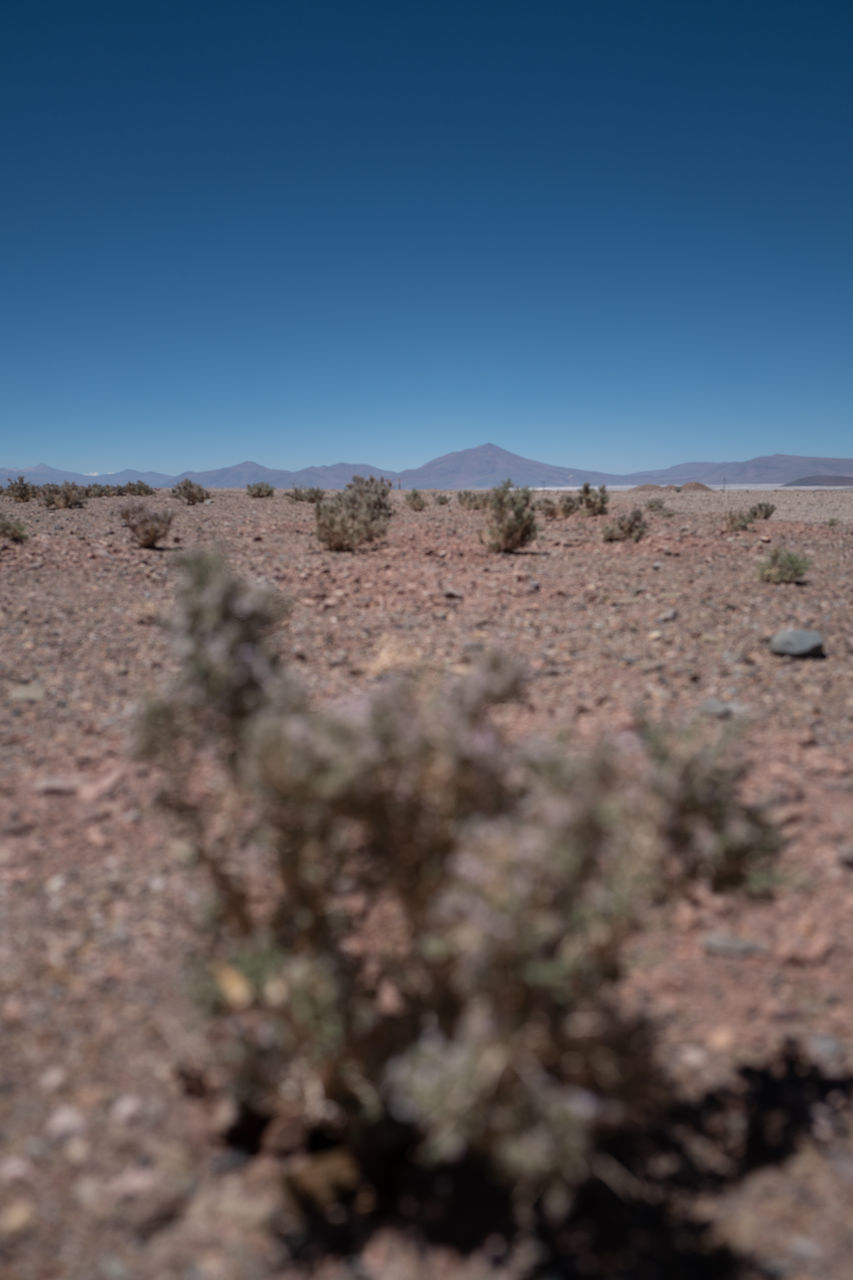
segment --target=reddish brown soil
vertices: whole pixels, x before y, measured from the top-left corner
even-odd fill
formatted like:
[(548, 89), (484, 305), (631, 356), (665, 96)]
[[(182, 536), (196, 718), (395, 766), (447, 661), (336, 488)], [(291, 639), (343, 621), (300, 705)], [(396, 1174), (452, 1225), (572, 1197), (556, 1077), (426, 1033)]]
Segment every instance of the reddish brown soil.
[[(239, 572), (278, 587), (294, 604), (280, 640), (288, 659), (319, 698), (340, 698), (396, 667), (420, 663), (463, 670), (480, 648), (500, 646), (521, 656), (531, 673), (528, 697), (512, 728), (517, 734), (569, 726), (581, 742), (634, 723), (640, 711), (675, 728), (701, 716), (709, 698), (736, 706), (731, 721), (752, 767), (749, 794), (766, 805), (785, 837), (772, 899), (700, 897), (679, 907), (674, 931), (652, 920), (634, 948), (624, 997), (653, 1017), (666, 1064), (690, 1097), (733, 1080), (738, 1066), (761, 1063), (794, 1037), (827, 1075), (853, 1073), (853, 492), (666, 493), (668, 514), (648, 512), (649, 534), (639, 543), (603, 543), (600, 521), (582, 516), (544, 523), (540, 540), (520, 555), (493, 556), (478, 541), (483, 518), (452, 503), (413, 513), (401, 499), (386, 542), (358, 554), (330, 554), (316, 542), (310, 506), (217, 491), (211, 505), (185, 509), (166, 496), (145, 501), (177, 510), (167, 550), (138, 550), (120, 523), (120, 499), (91, 499), (85, 509), (54, 512), (0, 498), (0, 512), (22, 520), (30, 536), (25, 544), (0, 543), (0, 1271), (12, 1280), (239, 1279), (305, 1273), (283, 1261), (271, 1227), (280, 1208), (276, 1160), (265, 1155), (237, 1166), (222, 1146), (226, 1102), (192, 1096), (192, 1069), (210, 1069), (204, 1016), (191, 997), (187, 973), (199, 943), (206, 889), (153, 804), (157, 777), (128, 752), (135, 709), (148, 693), (162, 688), (173, 662), (158, 618), (169, 612), (178, 546), (218, 545)], [(715, 1223), (717, 1236), (789, 1280), (848, 1280), (853, 1252), (853, 1154), (842, 1091), (811, 1116), (809, 1133), (793, 1156), (694, 1206)], [(476, 1277), (490, 1272), (487, 1252), (463, 1261), (385, 1231), (373, 1239), (355, 1271), (330, 1262), (318, 1268), (323, 1275)], [(776, 543), (806, 554), (813, 564), (802, 586), (760, 583), (756, 565)], [(818, 628), (825, 640), (826, 660), (792, 660), (771, 655), (767, 637), (784, 625)], [(761, 499), (776, 502), (776, 515), (745, 533), (724, 533), (725, 510)], [(616, 512), (649, 499), (641, 493), (614, 496)]]

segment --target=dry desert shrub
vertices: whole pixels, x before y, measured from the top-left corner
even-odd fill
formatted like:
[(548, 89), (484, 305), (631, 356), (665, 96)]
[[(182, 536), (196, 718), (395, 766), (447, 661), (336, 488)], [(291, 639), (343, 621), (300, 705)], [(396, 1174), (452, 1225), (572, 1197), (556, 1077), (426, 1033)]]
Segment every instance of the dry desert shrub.
[(247, 484), (247, 495), (253, 498), (270, 498), (274, 496), (274, 489), (272, 485), (264, 481)]
[(535, 500), (529, 488), (515, 486), (509, 479), (491, 490), (486, 496), (487, 528), (486, 544), (491, 552), (504, 553), (516, 551), (535, 539), (539, 535), (535, 517), (536, 507)]
[(185, 477), (171, 491), (173, 496), (179, 499), (189, 506), (201, 504), (210, 499), (210, 493), (199, 484)]
[(316, 487), (305, 488), (300, 486), (296, 486), (290, 490), (286, 491), (286, 496), (290, 501), (314, 504), (321, 502), (325, 496), (325, 492), (322, 488)]
[(86, 504), (85, 491), (82, 487), (73, 482), (65, 481), (61, 485), (53, 484), (44, 484), (37, 487), (36, 497), (38, 502), (48, 510), (83, 508)]
[(36, 496), (37, 486), (27, 482), (23, 475), (19, 475), (16, 479), (9, 479), (4, 493), (15, 501), (21, 503), (28, 502)]
[[(666, 1095), (647, 1035), (620, 1012), (613, 996), (628, 941), (653, 903), (668, 904), (694, 879), (723, 889), (741, 884), (776, 844), (760, 814), (739, 800), (739, 773), (729, 754), (677, 745), (648, 730), (580, 757), (567, 740), (515, 744), (500, 731), (492, 711), (517, 695), (522, 683), (516, 665), (495, 654), (465, 678), (407, 675), (336, 707), (315, 703), (279, 663), (272, 635), (282, 616), (281, 599), (238, 580), (217, 560), (200, 553), (184, 560), (173, 628), (180, 670), (174, 684), (143, 715), (140, 748), (163, 766), (163, 797), (197, 850), (220, 895), (220, 922), (211, 932), (209, 970), (224, 1054), (243, 1105), (282, 1122), (294, 1149), (317, 1133), (344, 1150), (366, 1184), (378, 1165), (442, 1165), (472, 1159), (505, 1189), (522, 1221), (536, 1204), (545, 1215), (565, 1213), (575, 1187), (590, 1173), (598, 1145), (618, 1127), (649, 1125)], [(252, 888), (262, 858), (263, 893)]]
[(637, 542), (642, 539), (648, 527), (640, 508), (634, 507), (631, 511), (618, 516), (615, 522), (607, 524), (603, 531), (603, 538), (604, 542), (624, 541), (631, 540)]
[(391, 482), (385, 478), (355, 476), (344, 490), (325, 498), (316, 504), (315, 509), (317, 535), (322, 544), (332, 551), (352, 551), (363, 545), (376, 541), (385, 535), (393, 512), (390, 499)]
[(0, 537), (19, 544), (25, 542), (28, 536), (24, 527), (21, 522), (8, 516), (4, 513), (0, 513)]
[(733, 508), (726, 511), (725, 522), (725, 530), (728, 532), (740, 532), (748, 530), (754, 518), (751, 510), (740, 508)]
[(410, 509), (417, 512), (423, 511), (426, 507), (426, 501), (422, 493), (417, 488), (406, 492), (405, 496), (405, 500)]
[(134, 503), (120, 509), (120, 518), (129, 531), (134, 542), (139, 548), (153, 548), (167, 537), (175, 514), (165, 510), (153, 510), (140, 503)]
[(774, 546), (769, 555), (759, 566), (759, 577), (762, 581), (779, 584), (786, 583), (794, 583), (802, 581), (810, 566), (810, 560), (789, 549), (779, 546)]

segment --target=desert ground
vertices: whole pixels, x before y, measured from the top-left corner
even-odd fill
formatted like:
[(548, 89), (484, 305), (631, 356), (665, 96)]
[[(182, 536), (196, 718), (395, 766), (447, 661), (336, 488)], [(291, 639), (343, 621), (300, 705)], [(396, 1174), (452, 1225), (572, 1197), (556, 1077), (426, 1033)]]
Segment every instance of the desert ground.
[[(139, 549), (120, 520), (121, 498), (92, 498), (83, 509), (52, 511), (0, 495), (0, 512), (24, 524), (26, 542), (0, 541), (0, 1272), (11, 1280), (257, 1280), (267, 1277), (449, 1277), (595, 1275), (635, 1277), (763, 1276), (799, 1280), (848, 1280), (853, 1266), (853, 1146), (849, 1113), (853, 1036), (853, 491), (712, 492), (681, 489), (613, 494), (610, 515), (640, 505), (649, 525), (642, 541), (604, 542), (601, 518), (540, 519), (540, 537), (517, 554), (493, 554), (480, 541), (484, 517), (452, 501), (415, 512), (398, 492), (387, 537), (355, 553), (328, 552), (317, 541), (310, 504), (215, 490), (209, 504), (187, 507), (165, 493), (142, 500), (176, 514), (162, 548)], [(685, 1197), (685, 1221), (704, 1225), (703, 1245), (675, 1242), (608, 1271), (590, 1252), (546, 1266), (499, 1254), (495, 1231), (465, 1253), (386, 1221), (344, 1257), (291, 1248), (280, 1229), (282, 1156), (234, 1139), (234, 1109), (190, 975), (203, 956), (210, 885), (156, 801), (162, 779), (130, 749), (140, 706), (165, 687), (176, 666), (167, 631), (180, 553), (195, 547), (219, 548), (234, 570), (283, 594), (291, 608), (276, 637), (285, 663), (318, 701), (332, 704), (372, 688), (397, 669), (418, 666), (464, 672), (485, 649), (516, 654), (528, 672), (525, 697), (506, 725), (517, 737), (566, 731), (583, 747), (628, 731), (642, 716), (677, 732), (696, 724), (728, 734), (749, 765), (745, 786), (783, 838), (768, 891), (762, 895), (696, 892), (661, 919), (653, 912), (632, 945), (622, 998), (654, 1025), (658, 1051), (686, 1101), (767, 1091), (763, 1158), (735, 1171), (727, 1155), (706, 1154), (719, 1176)], [(771, 653), (769, 637), (786, 626), (820, 631), (825, 657), (797, 659)], [(775, 545), (792, 549), (811, 562), (802, 582), (761, 582), (758, 567)], [(772, 517), (730, 533), (726, 513), (762, 499), (776, 503)], [(625, 1205), (635, 1200), (628, 1173), (609, 1190)]]

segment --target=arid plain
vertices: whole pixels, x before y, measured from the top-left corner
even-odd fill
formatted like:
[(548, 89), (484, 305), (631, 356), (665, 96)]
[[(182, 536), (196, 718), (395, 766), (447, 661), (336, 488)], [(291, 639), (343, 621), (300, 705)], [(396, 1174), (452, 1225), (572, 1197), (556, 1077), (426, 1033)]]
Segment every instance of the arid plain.
[[(540, 537), (517, 554), (493, 555), (481, 542), (484, 517), (451, 501), (415, 512), (397, 491), (387, 538), (354, 554), (329, 552), (318, 543), (310, 504), (216, 490), (210, 503), (188, 508), (164, 492), (143, 500), (176, 516), (162, 549), (138, 549), (121, 523), (119, 498), (92, 498), (83, 509), (52, 511), (0, 495), (0, 513), (22, 521), (27, 541), (0, 540), (0, 1270), (12, 1280), (253, 1280), (268, 1276), (465, 1277), (524, 1274), (480, 1249), (462, 1258), (443, 1243), (417, 1244), (394, 1223), (377, 1230), (355, 1259), (288, 1259), (279, 1234), (281, 1167), (274, 1150), (247, 1154), (224, 1141), (234, 1117), (189, 974), (202, 951), (208, 885), (156, 803), (158, 771), (134, 757), (130, 746), (139, 706), (163, 689), (175, 666), (167, 631), (181, 550), (217, 547), (238, 573), (280, 591), (291, 607), (276, 636), (284, 662), (319, 701), (343, 700), (412, 665), (464, 673), (483, 651), (497, 648), (519, 657), (529, 674), (524, 699), (505, 719), (516, 737), (569, 732), (578, 748), (630, 732), (642, 717), (680, 731), (722, 732), (749, 766), (744, 788), (783, 836), (768, 894), (694, 893), (664, 922), (653, 913), (633, 946), (623, 997), (655, 1026), (658, 1050), (688, 1099), (743, 1085), (742, 1069), (768, 1072), (794, 1041), (802, 1057), (777, 1108), (803, 1111), (795, 1149), (740, 1178), (695, 1189), (685, 1210), (753, 1274), (800, 1280), (848, 1280), (852, 1250), (853, 1146), (849, 1118), (853, 1036), (853, 490), (731, 492), (649, 489), (612, 495), (610, 516), (639, 505), (649, 526), (640, 542), (603, 542), (603, 518), (539, 519)], [(826, 656), (799, 660), (772, 654), (769, 637), (786, 626), (820, 631)], [(758, 567), (776, 545), (793, 550), (811, 562), (801, 583), (761, 582)], [(760, 500), (775, 503), (775, 513), (740, 532), (728, 531), (727, 513)], [(636, 1276), (724, 1275), (661, 1265)]]

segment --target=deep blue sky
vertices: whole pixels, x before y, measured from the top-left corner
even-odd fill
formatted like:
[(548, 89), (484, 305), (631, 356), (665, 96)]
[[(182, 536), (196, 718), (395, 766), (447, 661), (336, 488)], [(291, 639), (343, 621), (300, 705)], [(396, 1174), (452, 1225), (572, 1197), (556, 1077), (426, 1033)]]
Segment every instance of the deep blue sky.
[(739, 459), (769, 452), (853, 456), (853, 5), (837, 0), (27, 0), (3, 0), (0, 16), (0, 362), (0, 465), (52, 464), (77, 470), (214, 468), (248, 458), (283, 468), (344, 460), (400, 468), (486, 441), (553, 463), (621, 471), (698, 459)]

